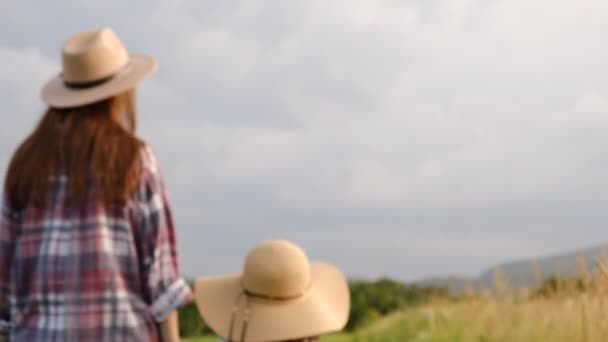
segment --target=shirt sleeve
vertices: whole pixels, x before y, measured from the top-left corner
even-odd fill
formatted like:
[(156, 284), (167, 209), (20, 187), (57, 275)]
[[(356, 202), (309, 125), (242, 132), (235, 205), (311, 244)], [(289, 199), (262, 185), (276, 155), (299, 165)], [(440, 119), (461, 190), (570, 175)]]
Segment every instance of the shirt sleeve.
[(0, 231), (0, 333), (8, 333), (10, 329), (10, 281), (11, 267), (17, 232), (17, 218), (15, 213), (9, 208), (6, 196), (4, 196), (1, 206)]
[(144, 147), (143, 174), (139, 189), (138, 211), (135, 230), (138, 236), (137, 241), (140, 253), (141, 273), (143, 277), (145, 296), (151, 309), (152, 314), (157, 322), (161, 322), (174, 310), (186, 304), (192, 300), (192, 293), (188, 284), (180, 275), (176, 241), (176, 234), (169, 202), (168, 195), (153, 153), (149, 147)]

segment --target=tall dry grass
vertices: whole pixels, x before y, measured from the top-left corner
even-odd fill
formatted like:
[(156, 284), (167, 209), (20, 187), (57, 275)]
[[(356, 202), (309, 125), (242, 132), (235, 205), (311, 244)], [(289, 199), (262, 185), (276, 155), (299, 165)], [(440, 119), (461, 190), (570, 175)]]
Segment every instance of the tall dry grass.
[[(561, 281), (559, 275), (555, 275), (556, 286), (544, 290), (520, 288), (516, 289), (509, 287), (509, 281), (505, 274), (499, 270), (496, 274), (494, 290), (482, 291), (480, 295), (469, 292), (459, 301), (439, 300), (424, 306), (403, 311), (390, 316), (376, 324), (352, 334), (342, 334), (326, 337), (324, 341), (335, 342), (358, 341), (426, 341), (430, 342), (449, 341), (461, 341), (572, 342), (608, 342), (608, 263), (602, 258), (595, 259), (596, 269), (588, 270), (583, 254), (578, 254), (577, 259), (580, 272), (580, 279), (576, 281)], [(540, 285), (543, 278), (537, 263), (533, 261), (532, 266)]]

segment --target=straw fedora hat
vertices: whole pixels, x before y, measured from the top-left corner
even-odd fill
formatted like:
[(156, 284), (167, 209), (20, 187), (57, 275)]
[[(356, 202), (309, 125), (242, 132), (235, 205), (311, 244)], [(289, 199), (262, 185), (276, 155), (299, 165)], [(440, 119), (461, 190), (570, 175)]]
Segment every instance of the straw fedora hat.
[(198, 279), (195, 284), (195, 298), (198, 309), (206, 323), (220, 336), (231, 341), (261, 342), (290, 340), (320, 335), (341, 330), (347, 322), (350, 308), (350, 298), (348, 285), (344, 276), (335, 266), (321, 262), (310, 262), (302, 249), (290, 242), (282, 240), (273, 240), (259, 244), (252, 249), (246, 258), (242, 274), (206, 277)]
[(153, 57), (141, 54), (129, 54), (116, 34), (109, 28), (102, 28), (78, 33), (67, 39), (62, 48), (62, 72), (47, 82), (41, 93), (42, 100), (51, 107), (58, 108), (75, 107), (93, 103), (113, 96), (130, 89), (157, 70), (157, 62)]

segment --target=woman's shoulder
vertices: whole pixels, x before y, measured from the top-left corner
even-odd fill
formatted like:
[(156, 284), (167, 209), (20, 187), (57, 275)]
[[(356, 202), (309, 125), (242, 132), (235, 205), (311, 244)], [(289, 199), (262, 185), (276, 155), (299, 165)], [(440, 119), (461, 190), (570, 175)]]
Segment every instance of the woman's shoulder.
[(162, 187), (162, 175), (161, 170), (155, 151), (149, 144), (142, 142), (140, 154), (141, 167), (140, 178), (140, 191), (144, 188), (146, 193), (152, 191), (154, 192), (159, 191)]
[(160, 170), (159, 163), (155, 152), (153, 148), (147, 143), (142, 141), (141, 150), (140, 152), (141, 156), (142, 171), (152, 173), (153, 176), (159, 176)]

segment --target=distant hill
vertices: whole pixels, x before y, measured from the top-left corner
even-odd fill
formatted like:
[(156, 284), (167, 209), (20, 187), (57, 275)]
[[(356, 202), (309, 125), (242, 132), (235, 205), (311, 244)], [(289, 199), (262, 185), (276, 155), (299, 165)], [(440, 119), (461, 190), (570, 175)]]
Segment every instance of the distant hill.
[(415, 283), (424, 286), (438, 286), (448, 288), (451, 293), (456, 294), (461, 294), (469, 287), (474, 290), (487, 289), (494, 289), (496, 276), (504, 275), (510, 286), (514, 287), (529, 286), (531, 287), (536, 285), (550, 277), (558, 275), (565, 278), (576, 277), (581, 276), (581, 265), (584, 265), (589, 272), (593, 272), (596, 267), (594, 261), (596, 257), (604, 257), (608, 261), (608, 243), (600, 246), (562, 254), (538, 258), (524, 259), (494, 266), (484, 271), (477, 278), (470, 278), (454, 276), (426, 279), (420, 281)]

